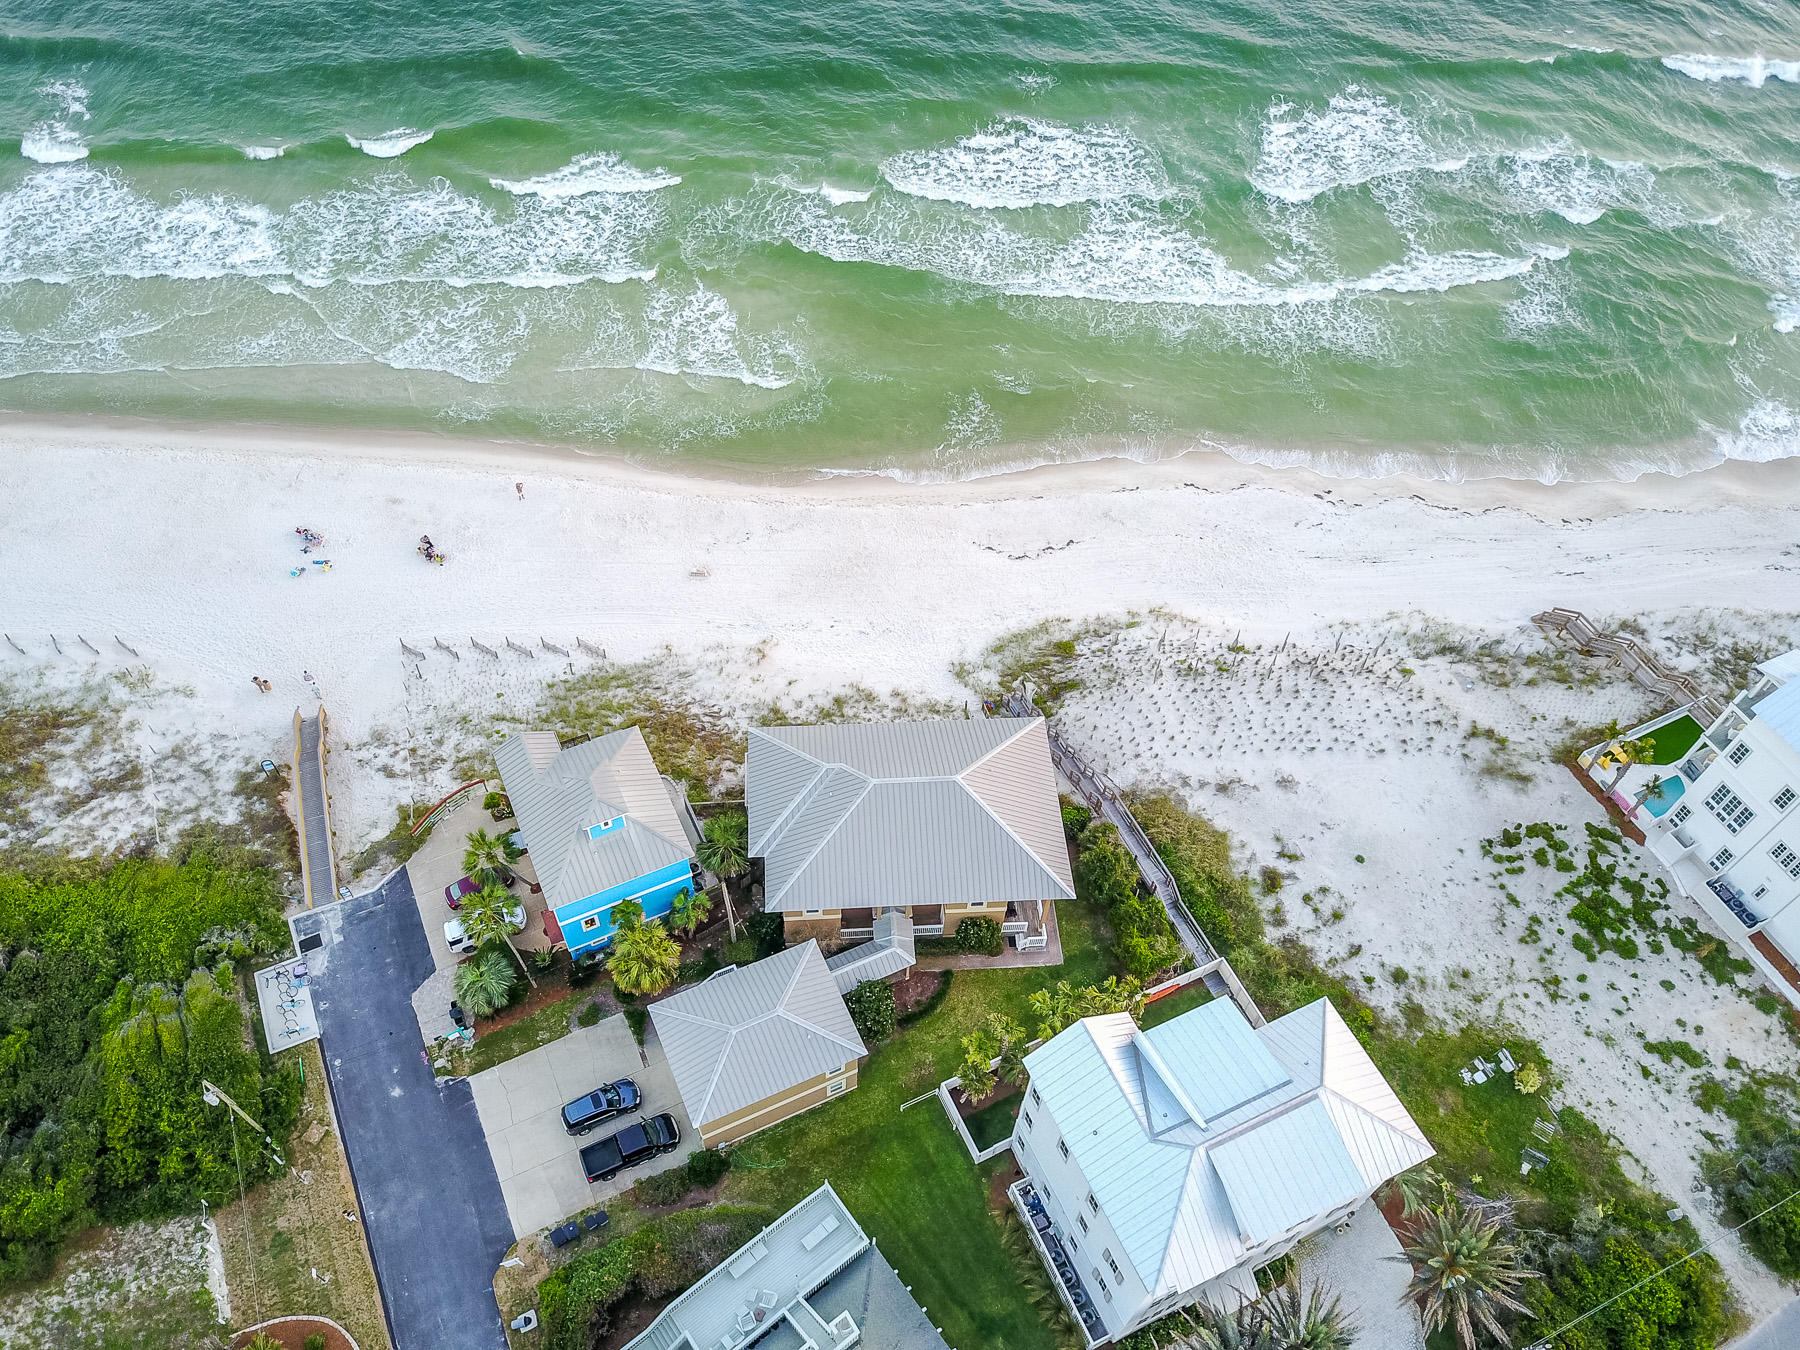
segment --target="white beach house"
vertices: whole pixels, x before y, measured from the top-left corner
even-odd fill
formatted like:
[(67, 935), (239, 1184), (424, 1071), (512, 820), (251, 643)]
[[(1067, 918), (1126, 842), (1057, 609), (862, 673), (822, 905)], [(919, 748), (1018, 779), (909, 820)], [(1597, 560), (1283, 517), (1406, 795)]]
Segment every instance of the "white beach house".
[(1750, 682), (1677, 758), (1665, 753), (1665, 744), (1687, 739), (1676, 730), (1697, 711), (1689, 707), (1633, 729), (1626, 739), (1656, 741), (1659, 767), (1646, 765), (1619, 766), (1606, 745), (1583, 754), (1582, 766), (1608, 786), (1614, 799), (1642, 826), (1648, 846), (1666, 867), (1679, 889), (1702, 909), (1783, 996), (1800, 1008), (1800, 697), (1800, 649), (1753, 666)]
[(1332, 1005), (1324, 998), (1255, 1029), (1229, 999), (1215, 1000), (1144, 1032), (1128, 1014), (1099, 1015), (1074, 1024), (1025, 1057), (1030, 1081), (1011, 1142), (1024, 1176), (1012, 1189), (1067, 1300), (1079, 1315), (1091, 1346), (1113, 1340), (1200, 1299), (1228, 1309), (1258, 1294), (1254, 1273), (1315, 1231), (1346, 1220), (1388, 1179), (1432, 1156), (1435, 1151)]

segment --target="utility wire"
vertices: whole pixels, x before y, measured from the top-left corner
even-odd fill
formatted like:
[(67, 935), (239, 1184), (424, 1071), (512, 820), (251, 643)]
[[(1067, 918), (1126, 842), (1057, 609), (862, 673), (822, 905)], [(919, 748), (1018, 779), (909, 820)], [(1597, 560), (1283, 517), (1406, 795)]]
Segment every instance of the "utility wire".
[(1800, 1196), (1799, 1189), (1737, 1225), (1726, 1227), (1720, 1237), (1671, 1262), (1631, 1287), (1612, 1296), (1580, 1316), (1562, 1326), (1548, 1336), (1533, 1342), (1526, 1350), (1550, 1350), (1555, 1339), (1620, 1299), (1636, 1291), (1676, 1267), (1707, 1251), (1727, 1234), (1735, 1233)]

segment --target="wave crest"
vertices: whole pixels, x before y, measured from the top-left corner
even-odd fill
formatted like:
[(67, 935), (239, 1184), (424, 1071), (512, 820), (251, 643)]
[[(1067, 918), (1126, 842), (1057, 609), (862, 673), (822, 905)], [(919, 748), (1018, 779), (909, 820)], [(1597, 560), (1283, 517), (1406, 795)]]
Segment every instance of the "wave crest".
[(432, 139), (434, 132), (430, 131), (420, 132), (410, 128), (398, 128), (380, 136), (367, 138), (361, 138), (345, 133), (345, 140), (352, 146), (373, 157), (385, 159), (398, 157), (411, 149)]
[(882, 178), (900, 191), (913, 196), (988, 208), (1014, 208), (1160, 196), (1168, 189), (1163, 170), (1153, 153), (1127, 130), (1101, 125), (1074, 128), (1023, 117), (1004, 119), (947, 147), (899, 153), (882, 162)]
[(1785, 83), (1800, 83), (1800, 60), (1769, 59), (1759, 54), (1743, 57), (1724, 57), (1700, 52), (1666, 56), (1660, 61), (1664, 67), (1703, 82), (1737, 81), (1759, 89), (1771, 78)]
[(1422, 170), (1453, 171), (1467, 164), (1467, 155), (1448, 156), (1430, 146), (1414, 120), (1387, 99), (1353, 85), (1331, 98), (1325, 110), (1309, 109), (1297, 120), (1290, 120), (1295, 105), (1283, 101), (1272, 104), (1264, 121), (1261, 152), (1249, 180), (1263, 194), (1292, 203), (1305, 203), (1334, 188), (1353, 186), (1392, 174)]
[(645, 172), (634, 167), (612, 152), (596, 151), (577, 155), (567, 164), (549, 173), (521, 180), (489, 178), (491, 187), (517, 195), (532, 195), (555, 198), (579, 196), (595, 193), (628, 193), (653, 191), (681, 183), (681, 177), (661, 169)]

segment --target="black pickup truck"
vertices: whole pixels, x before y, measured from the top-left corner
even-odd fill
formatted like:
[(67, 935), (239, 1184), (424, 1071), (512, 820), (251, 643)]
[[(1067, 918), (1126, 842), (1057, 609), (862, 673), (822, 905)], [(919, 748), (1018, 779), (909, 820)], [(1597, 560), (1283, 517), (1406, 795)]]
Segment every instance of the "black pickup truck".
[(614, 1134), (582, 1149), (580, 1155), (589, 1183), (610, 1178), (622, 1170), (677, 1148), (681, 1141), (680, 1131), (672, 1115), (664, 1113), (630, 1125)]

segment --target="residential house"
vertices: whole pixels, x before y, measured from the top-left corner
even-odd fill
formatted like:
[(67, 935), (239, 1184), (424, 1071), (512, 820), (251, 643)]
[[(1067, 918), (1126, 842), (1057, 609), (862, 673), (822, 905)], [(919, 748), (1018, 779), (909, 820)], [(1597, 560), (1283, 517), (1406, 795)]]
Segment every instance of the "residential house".
[[(1800, 649), (1753, 666), (1751, 681), (1671, 764), (1622, 766), (1610, 743), (1584, 753), (1582, 764), (1644, 829), (1647, 842), (1683, 893), (1695, 902), (1790, 1003), (1800, 1005), (1800, 701)], [(1625, 738), (1670, 744), (1684, 718), (1705, 714), (1694, 704), (1631, 730)]]
[(860, 1062), (867, 1052), (816, 942), (810, 941), (747, 966), (729, 967), (650, 1006), (649, 1013), (688, 1114), (706, 1147), (734, 1142), (855, 1088)]
[(523, 731), (509, 736), (495, 751), (497, 766), (546, 901), (551, 938), (565, 942), (572, 957), (598, 950), (612, 940), (616, 906), (634, 900), (651, 919), (668, 913), (678, 892), (694, 889), (693, 850), (668, 783), (658, 774), (640, 730), (634, 726), (566, 746), (550, 731)]
[(1013, 1187), (1054, 1267), (1059, 1256), (1070, 1269), (1055, 1279), (1084, 1324), (1090, 1345), (1115, 1339), (1201, 1299), (1228, 1309), (1258, 1294), (1254, 1273), (1321, 1228), (1347, 1220), (1386, 1180), (1432, 1156), (1434, 1150), (1329, 1001), (1322, 999), (1255, 1029), (1231, 1000), (1219, 998), (1145, 1032), (1125, 1013), (1081, 1019), (1025, 1057), (1030, 1079), (1011, 1143), (1025, 1177)]
[(1025, 949), (1046, 945), (1050, 906), (1075, 894), (1045, 724), (1036, 717), (751, 728), (745, 775), (750, 855), (762, 860), (765, 910), (784, 914), (789, 940), (872, 936), (876, 918), (887, 912), (905, 913), (920, 936), (951, 934), (965, 917), (998, 919), (1009, 944)]
[(930, 1320), (827, 1182), (768, 1226), (759, 1235), (673, 1300), (624, 1350), (734, 1350), (756, 1344), (770, 1350), (948, 1350)]

